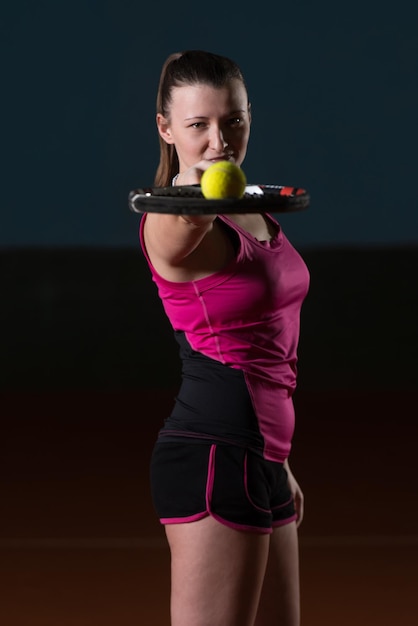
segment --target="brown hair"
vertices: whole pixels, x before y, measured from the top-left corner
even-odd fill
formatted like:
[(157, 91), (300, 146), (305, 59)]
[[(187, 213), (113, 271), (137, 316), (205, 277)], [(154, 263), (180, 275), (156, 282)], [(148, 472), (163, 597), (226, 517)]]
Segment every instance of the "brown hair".
[[(216, 88), (222, 87), (234, 79), (240, 80), (245, 86), (245, 82), (240, 69), (235, 62), (226, 57), (199, 50), (192, 50), (173, 54), (168, 57), (163, 66), (159, 83), (156, 106), (157, 114), (161, 114), (169, 120), (173, 88), (185, 85), (207, 84)], [(178, 173), (179, 165), (175, 145), (166, 143), (160, 135), (160, 161), (156, 172), (154, 186), (171, 186), (172, 178)]]

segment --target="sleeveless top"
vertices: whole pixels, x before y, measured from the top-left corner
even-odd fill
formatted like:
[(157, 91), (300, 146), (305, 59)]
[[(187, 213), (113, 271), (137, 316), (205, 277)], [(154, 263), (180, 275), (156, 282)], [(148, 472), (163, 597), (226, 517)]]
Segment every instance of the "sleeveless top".
[(269, 460), (283, 462), (289, 455), (294, 428), (293, 403), (291, 397), (296, 386), (297, 362), (301, 307), (309, 286), (309, 275), (306, 265), (272, 216), (265, 216), (276, 225), (276, 235), (268, 242), (260, 242), (226, 216), (216, 217), (237, 246), (235, 257), (221, 270), (201, 279), (184, 282), (168, 281), (158, 274), (152, 265), (145, 247), (143, 232), (146, 214), (140, 226), (140, 241), (167, 316), (175, 332), (183, 365), (181, 388), (171, 415), (166, 421), (160, 436), (222, 441), (250, 446)]

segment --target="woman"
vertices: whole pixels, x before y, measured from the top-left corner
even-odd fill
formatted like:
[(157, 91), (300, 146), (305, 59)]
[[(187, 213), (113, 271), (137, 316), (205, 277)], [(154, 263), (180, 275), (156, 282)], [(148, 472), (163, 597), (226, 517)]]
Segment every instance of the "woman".
[[(192, 216), (148, 214), (141, 219), (140, 241), (179, 345), (183, 369), (182, 384), (172, 412), (160, 432), (151, 463), (151, 479), (154, 504), (165, 529), (172, 555), (171, 616), (173, 626), (297, 626), (299, 622), (299, 588), (297, 528), (303, 517), (303, 495), (288, 466), (294, 423), (292, 396), (296, 380), (296, 358), (300, 308), (308, 288), (308, 272), (300, 256), (289, 243), (274, 218), (263, 214)], [(251, 110), (245, 83), (237, 64), (226, 58), (199, 50), (170, 55), (163, 68), (158, 91), (156, 120), (160, 139), (161, 157), (155, 180), (156, 186), (199, 184), (203, 172), (215, 161), (228, 159), (240, 166), (244, 160), (250, 133)]]

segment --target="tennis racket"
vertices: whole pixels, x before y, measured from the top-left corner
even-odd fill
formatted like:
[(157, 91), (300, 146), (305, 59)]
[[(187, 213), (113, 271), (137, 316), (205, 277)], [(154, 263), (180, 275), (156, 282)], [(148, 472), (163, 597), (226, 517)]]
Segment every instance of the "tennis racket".
[(186, 185), (184, 186), (162, 187), (152, 187), (132, 190), (129, 195), (129, 208), (136, 213), (159, 213), (184, 215), (258, 213), (266, 212), (279, 213), (299, 211), (308, 208), (311, 198), (305, 189), (295, 187), (272, 185), (247, 185), (242, 198), (227, 198), (220, 200), (214, 200), (206, 199), (202, 194), (200, 185)]

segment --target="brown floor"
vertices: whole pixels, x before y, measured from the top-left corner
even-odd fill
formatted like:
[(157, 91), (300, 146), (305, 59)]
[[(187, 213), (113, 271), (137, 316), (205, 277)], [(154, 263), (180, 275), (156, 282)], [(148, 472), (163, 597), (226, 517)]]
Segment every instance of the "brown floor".
[[(155, 517), (149, 498), (147, 471), (152, 442), (173, 397), (173, 391), (150, 390), (141, 392), (115, 393), (5, 394), (1, 395), (0, 516), (0, 624), (6, 626), (168, 626), (169, 561), (162, 530)], [(416, 422), (417, 392), (399, 393), (334, 391), (330, 393), (302, 392), (296, 398), (298, 420), (292, 464), (306, 494), (306, 516), (301, 531), (302, 626), (415, 626), (418, 622), (418, 513), (416, 451), (418, 428)]]

